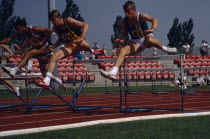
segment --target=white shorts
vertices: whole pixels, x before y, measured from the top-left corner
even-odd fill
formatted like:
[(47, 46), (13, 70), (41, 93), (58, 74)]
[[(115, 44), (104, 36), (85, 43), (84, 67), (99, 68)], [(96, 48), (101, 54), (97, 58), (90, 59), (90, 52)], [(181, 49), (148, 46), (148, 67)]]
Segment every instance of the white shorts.
[(177, 80), (176, 80), (173, 82), (174, 86), (177, 86), (181, 83)]
[[(143, 37), (136, 39), (132, 39), (131, 42), (139, 45), (139, 47), (140, 45), (142, 49), (145, 49), (144, 43), (145, 37)], [(151, 33), (149, 34), (147, 34), (153, 36), (153, 34)]]

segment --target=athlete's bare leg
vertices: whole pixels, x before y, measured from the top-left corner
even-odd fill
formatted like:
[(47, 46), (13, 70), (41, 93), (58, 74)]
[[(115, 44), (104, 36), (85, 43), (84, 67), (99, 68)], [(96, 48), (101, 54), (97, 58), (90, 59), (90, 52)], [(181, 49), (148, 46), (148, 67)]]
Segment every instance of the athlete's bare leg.
[(37, 49), (33, 49), (27, 52), (23, 59), (21, 60), (17, 67), (19, 68), (17, 69), (19, 69), (26, 65), (27, 61), (31, 58), (37, 55), (40, 55), (49, 53), (49, 51), (47, 47), (45, 46), (41, 47), (43, 48)]
[(137, 53), (138, 52), (140, 52), (140, 47), (142, 47), (137, 44), (131, 43), (130, 43), (122, 48), (121, 49), (113, 68), (111, 71), (103, 71), (103, 70), (99, 73), (103, 74), (101, 75), (108, 78), (112, 80), (115, 80), (116, 79), (116, 75), (125, 58), (125, 56)]
[(9, 45), (4, 44), (0, 44), (0, 48), (2, 48), (6, 50), (8, 52), (9, 52), (10, 55), (13, 55), (12, 51), (10, 50)]
[(132, 54), (135, 54), (138, 50), (140, 46), (138, 44), (130, 43), (129, 44), (124, 46), (124, 47), (120, 49), (120, 52), (114, 65), (114, 67), (120, 68), (120, 67), (122, 64), (125, 58), (125, 56)]

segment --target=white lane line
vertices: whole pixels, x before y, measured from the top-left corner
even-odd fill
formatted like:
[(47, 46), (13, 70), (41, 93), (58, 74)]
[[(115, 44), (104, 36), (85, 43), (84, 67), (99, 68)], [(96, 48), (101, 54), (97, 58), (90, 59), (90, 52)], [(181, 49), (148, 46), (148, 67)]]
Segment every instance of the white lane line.
[(181, 117), (197, 116), (206, 115), (210, 115), (210, 112), (200, 112), (198, 113), (187, 113), (169, 114), (158, 115), (144, 116), (130, 117), (115, 119), (100, 120), (85, 122), (73, 124), (62, 125), (54, 126), (44, 127), (36, 128), (24, 129), (20, 130), (16, 130), (6, 131), (0, 132), (0, 136), (2, 137), (3, 136), (16, 135), (25, 134), (41, 132), (47, 131), (58, 130), (64, 129), (71, 128), (83, 127), (88, 126), (101, 124), (114, 123), (125, 122), (139, 120), (144, 120), (159, 119), (164, 118)]

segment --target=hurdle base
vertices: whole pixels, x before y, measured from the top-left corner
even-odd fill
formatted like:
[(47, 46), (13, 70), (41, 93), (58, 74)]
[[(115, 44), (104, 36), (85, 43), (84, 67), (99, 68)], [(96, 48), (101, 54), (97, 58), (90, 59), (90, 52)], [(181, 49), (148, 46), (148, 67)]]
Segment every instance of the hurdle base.
[(33, 106), (29, 109), (40, 109), (49, 108), (53, 108), (55, 106), (49, 106), (45, 105), (47, 106)]
[[(188, 92), (185, 92), (183, 93), (184, 95), (191, 95), (191, 94), (196, 94), (196, 92), (193, 92), (193, 91), (188, 91)], [(182, 93), (181, 94), (182, 94)]]
[[(105, 94), (110, 94), (121, 93), (119, 91), (106, 91)], [(131, 91), (127, 93), (130, 94), (139, 94), (143, 92), (138, 91)], [(124, 93), (123, 91), (122, 93)]]
[(23, 104), (0, 104), (0, 108), (13, 108), (17, 107), (26, 106)]
[(105, 94), (112, 94), (121, 93), (119, 91), (106, 91)]
[(101, 107), (95, 106), (89, 106), (91, 107), (85, 106), (77, 106), (79, 107), (75, 107), (74, 106), (73, 111), (79, 111), (92, 110), (97, 110), (101, 109)]
[(154, 92), (151, 94), (168, 94), (170, 92)]
[(130, 113), (143, 112), (150, 112), (154, 110), (148, 109), (124, 109), (126, 110), (121, 110), (122, 113)]

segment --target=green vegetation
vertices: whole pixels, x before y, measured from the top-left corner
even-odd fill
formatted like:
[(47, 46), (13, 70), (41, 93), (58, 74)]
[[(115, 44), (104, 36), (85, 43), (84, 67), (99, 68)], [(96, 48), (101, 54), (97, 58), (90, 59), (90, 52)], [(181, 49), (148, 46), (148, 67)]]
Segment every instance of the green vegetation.
[(14, 136), (2, 137), (5, 139), (29, 139), (27, 138), (34, 139), (51, 139), (52, 137), (58, 139), (62, 139), (66, 138), (71, 139), (112, 139), (110, 138), (119, 139), (134, 139), (143, 138), (166, 139), (177, 139), (186, 138), (184, 139), (198, 138), (207, 139), (210, 135), (210, 116), (199, 116), (195, 117), (191, 117), (171, 118), (165, 119), (147, 120), (135, 121), (122, 123), (108, 124), (97, 125), (85, 127), (70, 129), (51, 131), (24, 135)]

